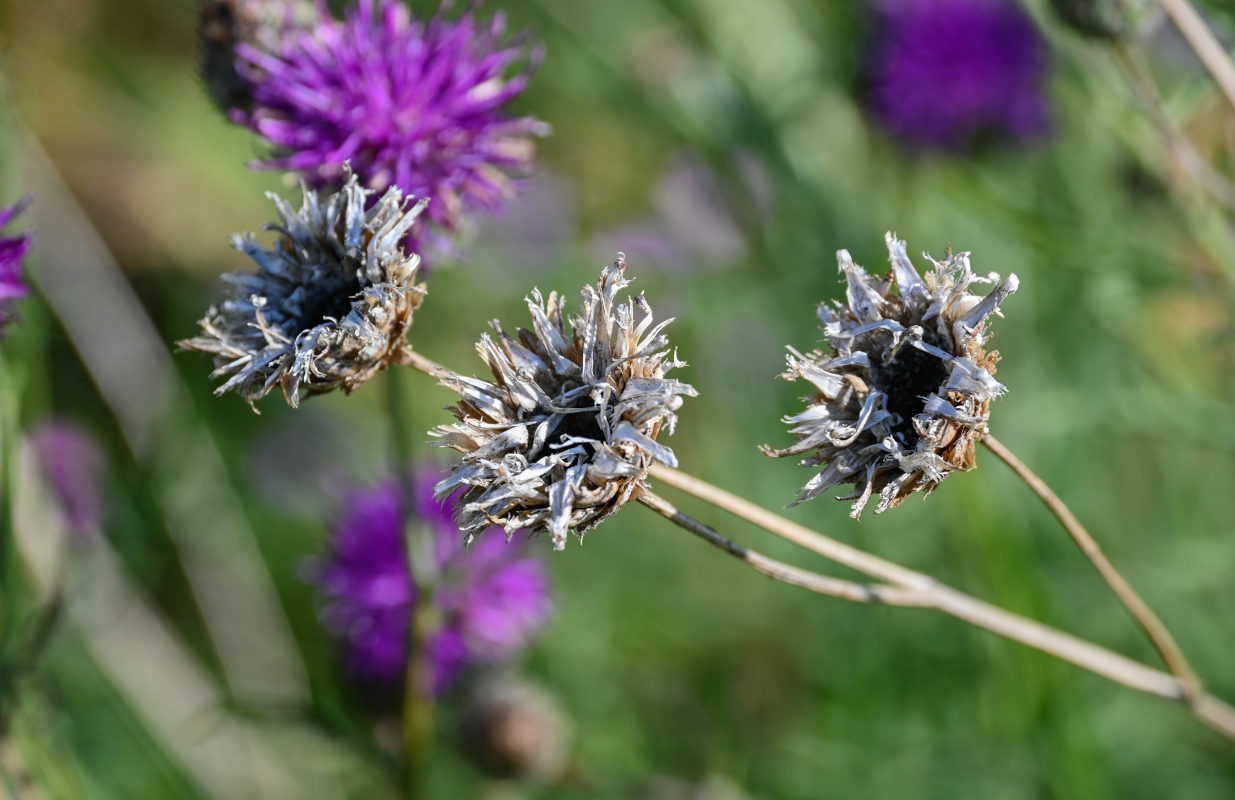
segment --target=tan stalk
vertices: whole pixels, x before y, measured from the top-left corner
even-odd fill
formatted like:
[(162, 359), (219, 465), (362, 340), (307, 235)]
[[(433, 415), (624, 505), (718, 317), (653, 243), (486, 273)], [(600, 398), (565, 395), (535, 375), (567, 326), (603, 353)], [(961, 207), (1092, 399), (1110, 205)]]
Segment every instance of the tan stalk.
[[(1198, 720), (1235, 742), (1235, 708), (1210, 695), (1199, 693), (1190, 699), (1187, 688), (1173, 676), (1072, 635), (982, 601), (939, 582), (929, 576), (901, 566), (818, 533), (707, 482), (655, 463), (649, 471), (649, 476), (671, 486), (842, 565), (897, 587), (915, 592), (914, 600), (925, 599), (930, 602), (914, 604), (933, 608), (978, 627), (1013, 640), (1073, 664), (1129, 688), (1185, 703)], [(680, 526), (687, 517), (665, 502), (672, 515), (655, 509)], [(703, 526), (692, 520), (693, 526)]]
[(1235, 107), (1235, 64), (1228, 53), (1209, 28), (1204, 20), (1189, 0), (1159, 0), (1160, 4), (1206, 68), (1230, 103)]
[(1201, 692), (1201, 682), (1183, 654), (1178, 644), (1165, 625), (1110, 561), (1096, 541), (1065, 504), (1048, 485), (996, 438), (989, 434), (981, 441), (990, 451), (1011, 468), (1042, 501), (1060, 523), (1118, 598), (1136, 622), (1145, 632), (1171, 672), (1185, 689), (1190, 700), (1198, 698)]

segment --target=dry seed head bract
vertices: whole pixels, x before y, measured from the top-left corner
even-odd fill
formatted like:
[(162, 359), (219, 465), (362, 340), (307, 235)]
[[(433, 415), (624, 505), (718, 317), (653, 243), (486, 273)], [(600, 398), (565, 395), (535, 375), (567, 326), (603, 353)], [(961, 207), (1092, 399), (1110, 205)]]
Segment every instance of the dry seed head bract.
[(617, 262), (603, 270), (597, 285), (582, 288), (582, 309), (565, 324), (563, 298), (552, 292), (545, 298), (535, 289), (526, 300), (534, 325), (509, 336), (497, 320), (492, 323), (497, 338), (484, 334), (476, 348), (494, 376), (493, 383), (450, 372), (441, 383), (460, 395), (459, 404), (451, 409), (458, 421), (434, 430), (439, 445), (460, 451), (462, 458), (435, 490), (443, 498), (464, 487), (456, 508), (459, 527), (471, 537), (492, 524), (508, 530), (549, 531), (555, 550), (564, 548), (569, 530), (581, 535), (643, 492), (652, 458), (676, 467), (673, 451), (656, 440), (662, 432), (672, 433), (683, 397), (697, 395), (693, 387), (664, 375), (683, 365), (662, 332), (672, 319), (654, 325), (651, 310), (643, 296), (618, 302), (615, 295), (629, 284), (624, 274), (625, 259), (620, 253)]
[[(921, 277), (907, 256), (905, 244), (889, 232), (886, 237), (892, 269), (883, 279), (871, 275), (853, 262), (847, 250), (838, 251), (838, 265), (847, 282), (847, 304), (820, 304), (818, 312), (832, 354), (816, 350), (804, 355), (791, 348), (784, 379), (809, 381), (818, 392), (805, 398), (806, 410), (784, 419), (797, 442), (783, 449), (761, 448), (768, 456), (803, 456), (803, 466), (824, 468), (801, 489), (795, 504), (814, 498), (837, 484), (853, 484), (853, 492), (837, 499), (854, 500), (851, 516), (857, 518), (873, 494), (878, 494), (876, 514), (894, 506), (918, 490), (932, 491), (949, 473), (974, 467), (976, 443), (986, 434), (991, 401), (1006, 390), (993, 376), (999, 353), (983, 349), (988, 337), (986, 321), (1018, 286), (1017, 276), (977, 278), (970, 268), (969, 253), (950, 254), (942, 263), (928, 257), (935, 268)], [(996, 284), (984, 298), (969, 293), (971, 283)]]
[(212, 377), (226, 377), (215, 394), (236, 390), (251, 405), (278, 386), (290, 405), (297, 406), (302, 392), (311, 395), (341, 388), (349, 394), (379, 370), (399, 360), (412, 319), (426, 289), (416, 282), (420, 257), (403, 252), (402, 240), (428, 201), (422, 199), (409, 209), (400, 190), (391, 188), (367, 210), (367, 191), (349, 171), (341, 191), (327, 195), (303, 187), (303, 205), (298, 212), (271, 193), (281, 221), (264, 226), (281, 234), (273, 250), (260, 246), (252, 234), (234, 235), (232, 245), (258, 263), (258, 272), (225, 274), (228, 287), (224, 300), (208, 310), (199, 336), (178, 343), (182, 348), (213, 354), (215, 367)]

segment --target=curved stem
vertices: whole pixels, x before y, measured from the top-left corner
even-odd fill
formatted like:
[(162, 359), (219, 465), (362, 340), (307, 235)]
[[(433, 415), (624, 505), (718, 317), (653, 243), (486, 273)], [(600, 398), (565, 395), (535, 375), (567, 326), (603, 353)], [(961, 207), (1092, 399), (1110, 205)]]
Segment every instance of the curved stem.
[(1042, 501), (1057, 519), (1118, 598), (1136, 622), (1145, 632), (1172, 674), (1176, 676), (1186, 691), (1190, 702), (1200, 696), (1201, 682), (1183, 654), (1178, 644), (1165, 625), (1108, 559), (1096, 541), (1065, 504), (1040, 477), (1021, 461), (999, 440), (988, 433), (981, 441), (990, 451), (1011, 468)]
[[(1201, 693), (1190, 701), (1187, 688), (1173, 676), (1072, 635), (998, 607), (947, 586), (926, 575), (874, 556), (811, 530), (711, 484), (656, 463), (649, 471), (650, 476), (845, 566), (914, 593), (915, 599), (929, 599), (926, 605), (978, 627), (1036, 649), (1138, 691), (1186, 703), (1198, 720), (1235, 742), (1235, 709), (1215, 697)], [(672, 521), (699, 535), (696, 529), (708, 527), (690, 519), (663, 500), (661, 509), (644, 502)]]
[(932, 605), (932, 600), (924, 592), (899, 588), (882, 584), (864, 584), (823, 575), (789, 565), (747, 548), (727, 538), (712, 528), (682, 512), (670, 503), (651, 491), (646, 491), (637, 499), (644, 505), (717, 548), (746, 563), (757, 571), (774, 580), (799, 587), (823, 595), (857, 602), (906, 607), (920, 607)]

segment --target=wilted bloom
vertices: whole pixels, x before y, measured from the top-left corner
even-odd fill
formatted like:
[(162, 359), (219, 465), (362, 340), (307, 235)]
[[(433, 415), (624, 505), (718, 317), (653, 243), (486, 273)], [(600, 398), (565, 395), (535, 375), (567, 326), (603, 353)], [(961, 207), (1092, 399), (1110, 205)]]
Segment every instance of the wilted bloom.
[[(11, 318), (11, 307), (12, 301), (26, 296), (30, 290), (22, 274), (23, 261), (32, 245), (32, 235), (28, 231), (11, 238), (0, 235), (0, 326)], [(27, 197), (12, 206), (0, 209), (0, 230), (28, 206), (31, 199)]]
[[(428, 644), (437, 690), (447, 689), (468, 663), (505, 660), (529, 640), (552, 612), (548, 577), (540, 561), (528, 555), (522, 546), (498, 536), (487, 537), (469, 550), (447, 507), (433, 499), (434, 474), (425, 473), (416, 477), (412, 509), (419, 525), (427, 526), (432, 533), (439, 577), (431, 597), (443, 620), (440, 630)], [(327, 596), (323, 614), (326, 625), (345, 639), (348, 666), (358, 677), (395, 684), (404, 674), (412, 611), (417, 593), (407, 555), (399, 487), (393, 479), (373, 488), (355, 491), (346, 497), (327, 552), (312, 577)]]
[(1028, 140), (1044, 133), (1048, 126), (1048, 107), (1042, 93), (1047, 63), (1047, 51), (1031, 20), (1013, 0), (877, 0), (877, 28), (866, 55), (866, 101), (871, 111), (893, 134), (913, 144), (963, 151), (984, 140)]
[(235, 109), (247, 110), (252, 106), (251, 85), (237, 72), (237, 48), (244, 45), (267, 51), (279, 49), (286, 37), (313, 24), (322, 11), (317, 0), (202, 0), (199, 11), (198, 30), (200, 46), (200, 73), (206, 90), (218, 107), (226, 112)]
[(460, 726), (464, 754), (487, 774), (496, 778), (550, 781), (560, 777), (569, 765), (570, 725), (554, 696), (538, 685), (509, 674), (489, 675), (473, 687), (469, 693)]
[(235, 235), (231, 244), (257, 262), (257, 273), (233, 273), (223, 276), (229, 287), (223, 303), (212, 306), (201, 321), (202, 335), (179, 343), (182, 348), (214, 354), (214, 377), (228, 377), (214, 392), (219, 395), (234, 389), (252, 404), (278, 386), (291, 406), (298, 405), (301, 391), (314, 395), (340, 388), (349, 394), (379, 370), (399, 361), (412, 319), (426, 289), (416, 283), (420, 257), (405, 252), (400, 242), (428, 201), (423, 200), (408, 210), (402, 192), (393, 187), (366, 211), (368, 192), (350, 172), (341, 191), (323, 198), (316, 192), (304, 187), (302, 208), (297, 212), (271, 193), (281, 220), (265, 227), (281, 234), (273, 250), (258, 245), (253, 234)]
[(59, 500), (69, 531), (79, 535), (88, 535), (95, 532), (101, 523), (104, 503), (101, 493), (101, 482), (106, 459), (96, 439), (81, 427), (66, 421), (53, 420), (44, 423), (34, 430), (31, 439), (44, 479)]
[(547, 125), (531, 117), (509, 118), (501, 108), (528, 86), (532, 58), (522, 41), (504, 41), (505, 17), (499, 12), (483, 23), (470, 10), (452, 21), (442, 12), (425, 23), (415, 20), (400, 0), (360, 0), (341, 21), (326, 15), (316, 27), (288, 37), (276, 52), (240, 45), (240, 74), (250, 82), (254, 104), (251, 113), (235, 113), (233, 117), (273, 143), (273, 156), (257, 164), (258, 168), (297, 171), (313, 186), (336, 185), (347, 161), (368, 187), (380, 190), (393, 185), (408, 194), (434, 199), (427, 215), (438, 237), (457, 231), (469, 210), (495, 211), (513, 191), (509, 172), (527, 169), (533, 154), (532, 138), (548, 134)]
[[(807, 379), (818, 392), (805, 398), (807, 410), (785, 419), (798, 442), (781, 450), (762, 448), (774, 457), (805, 455), (803, 466), (825, 468), (803, 487), (796, 502), (806, 501), (839, 484), (853, 484), (854, 492), (838, 499), (854, 500), (851, 516), (858, 517), (874, 492), (879, 494), (876, 514), (896, 505), (917, 490), (932, 491), (949, 473), (974, 467), (976, 443), (986, 434), (990, 402), (1006, 390), (993, 376), (999, 353), (985, 350), (986, 321), (1018, 286), (1017, 276), (978, 278), (970, 269), (969, 253), (952, 254), (921, 277), (909, 260), (904, 243), (888, 233), (887, 241), (892, 269), (883, 279), (871, 275), (853, 262), (847, 250), (838, 251), (838, 262), (847, 282), (847, 304), (820, 305), (818, 311), (832, 354), (815, 351), (804, 355), (791, 348), (784, 379)], [(968, 293), (975, 282), (997, 284), (984, 298)]]
[(568, 530), (582, 534), (644, 491), (646, 475), (653, 458), (676, 467), (674, 452), (656, 440), (662, 430), (672, 434), (683, 396), (697, 394), (692, 387), (664, 375), (683, 364), (670, 349), (662, 332), (672, 319), (653, 326), (651, 310), (643, 296), (618, 303), (615, 295), (629, 284), (624, 275), (625, 259), (620, 253), (617, 262), (603, 271), (597, 286), (584, 286), (581, 312), (570, 319), (571, 331), (565, 329), (563, 299), (552, 291), (546, 300), (537, 289), (526, 299), (534, 326), (509, 336), (497, 320), (492, 323), (499, 341), (484, 334), (476, 348), (494, 376), (494, 383), (453, 373), (442, 377), (442, 384), (460, 394), (460, 403), (451, 409), (458, 422), (433, 430), (439, 445), (462, 452), (462, 459), (436, 488), (440, 497), (464, 487), (456, 509), (458, 525), (471, 538), (490, 525), (502, 525), (508, 530), (550, 531), (555, 550), (564, 548)]

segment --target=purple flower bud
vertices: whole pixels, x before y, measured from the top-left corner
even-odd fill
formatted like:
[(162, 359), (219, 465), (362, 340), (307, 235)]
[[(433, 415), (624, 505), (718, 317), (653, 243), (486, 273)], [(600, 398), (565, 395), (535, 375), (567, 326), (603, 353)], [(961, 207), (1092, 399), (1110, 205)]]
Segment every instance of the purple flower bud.
[(101, 491), (101, 476), (108, 462), (96, 439), (84, 429), (70, 422), (59, 420), (51, 420), (43, 423), (32, 433), (31, 439), (44, 478), (59, 500), (69, 531), (80, 536), (89, 536), (99, 530), (104, 514), (104, 503)]

